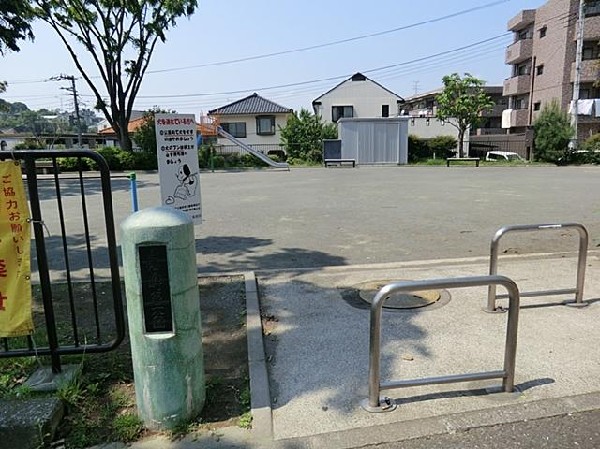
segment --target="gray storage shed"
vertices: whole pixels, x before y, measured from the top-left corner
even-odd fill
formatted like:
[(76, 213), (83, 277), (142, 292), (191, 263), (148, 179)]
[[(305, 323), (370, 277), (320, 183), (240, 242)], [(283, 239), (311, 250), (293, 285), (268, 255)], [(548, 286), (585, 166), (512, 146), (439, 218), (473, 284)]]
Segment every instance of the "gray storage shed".
[(403, 165), (408, 163), (408, 117), (393, 117), (391, 118), (343, 118), (338, 121), (338, 134), (341, 140), (341, 159), (354, 159), (357, 165), (380, 164), (392, 164)]

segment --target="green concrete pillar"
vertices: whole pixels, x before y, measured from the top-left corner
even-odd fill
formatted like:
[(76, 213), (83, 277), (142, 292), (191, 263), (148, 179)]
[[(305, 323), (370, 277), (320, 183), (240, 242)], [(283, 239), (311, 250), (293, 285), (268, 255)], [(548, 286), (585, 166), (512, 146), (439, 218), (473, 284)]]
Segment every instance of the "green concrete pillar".
[(122, 224), (122, 236), (121, 240), (126, 291), (128, 319), (137, 403), (139, 414), (146, 426), (153, 429), (170, 429), (180, 423), (193, 419), (201, 412), (205, 399), (205, 387), (200, 312), (193, 222), (185, 213), (169, 207), (155, 207), (140, 211), (129, 216)]

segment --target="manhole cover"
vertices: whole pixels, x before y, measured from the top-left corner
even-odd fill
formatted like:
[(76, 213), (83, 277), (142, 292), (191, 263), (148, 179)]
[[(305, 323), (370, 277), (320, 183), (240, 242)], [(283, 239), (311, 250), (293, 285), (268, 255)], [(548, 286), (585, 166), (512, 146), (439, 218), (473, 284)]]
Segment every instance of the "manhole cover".
[[(384, 308), (401, 309), (415, 309), (429, 306), (439, 301), (442, 297), (443, 291), (437, 290), (421, 290), (407, 293), (392, 293), (384, 303)], [(382, 287), (392, 282), (397, 282), (397, 280), (388, 280), (386, 281), (370, 281), (359, 284), (354, 287), (358, 292), (360, 298), (370, 304), (372, 303), (374, 297)]]

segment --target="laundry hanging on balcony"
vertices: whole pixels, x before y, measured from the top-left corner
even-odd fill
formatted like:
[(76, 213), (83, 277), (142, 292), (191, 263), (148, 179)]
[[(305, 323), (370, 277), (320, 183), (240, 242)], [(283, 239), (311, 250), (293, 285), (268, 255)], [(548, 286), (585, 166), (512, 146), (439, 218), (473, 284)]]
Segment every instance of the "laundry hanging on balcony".
[[(582, 100), (578, 100), (577, 105), (577, 115), (583, 115), (590, 116), (594, 115), (594, 109), (598, 111), (598, 108), (594, 108), (594, 107), (596, 100), (592, 99), (586, 99)], [(574, 109), (574, 101), (570, 101), (569, 113), (572, 113)], [(596, 111), (596, 116), (598, 116), (598, 112)]]

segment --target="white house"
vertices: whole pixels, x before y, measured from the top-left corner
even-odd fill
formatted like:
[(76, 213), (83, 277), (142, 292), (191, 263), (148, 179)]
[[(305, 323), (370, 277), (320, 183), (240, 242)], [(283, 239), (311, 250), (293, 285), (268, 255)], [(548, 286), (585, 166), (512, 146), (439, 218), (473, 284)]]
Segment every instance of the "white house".
[[(265, 153), (269, 151), (267, 146), (274, 147), (280, 145), (280, 137), (279, 126), (284, 127), (289, 116), (293, 113), (292, 109), (284, 107), (254, 93), (254, 94), (208, 112), (209, 116), (217, 119), (218, 123), (225, 131), (245, 144)], [(231, 142), (219, 136), (218, 144), (230, 145)], [(265, 146), (265, 152), (261, 146)]]
[(315, 114), (320, 115), (325, 122), (336, 122), (341, 118), (364, 118), (393, 117), (398, 116), (399, 104), (404, 103), (404, 99), (398, 95), (360, 73), (356, 73), (350, 78), (342, 82), (317, 98), (312, 103)]

